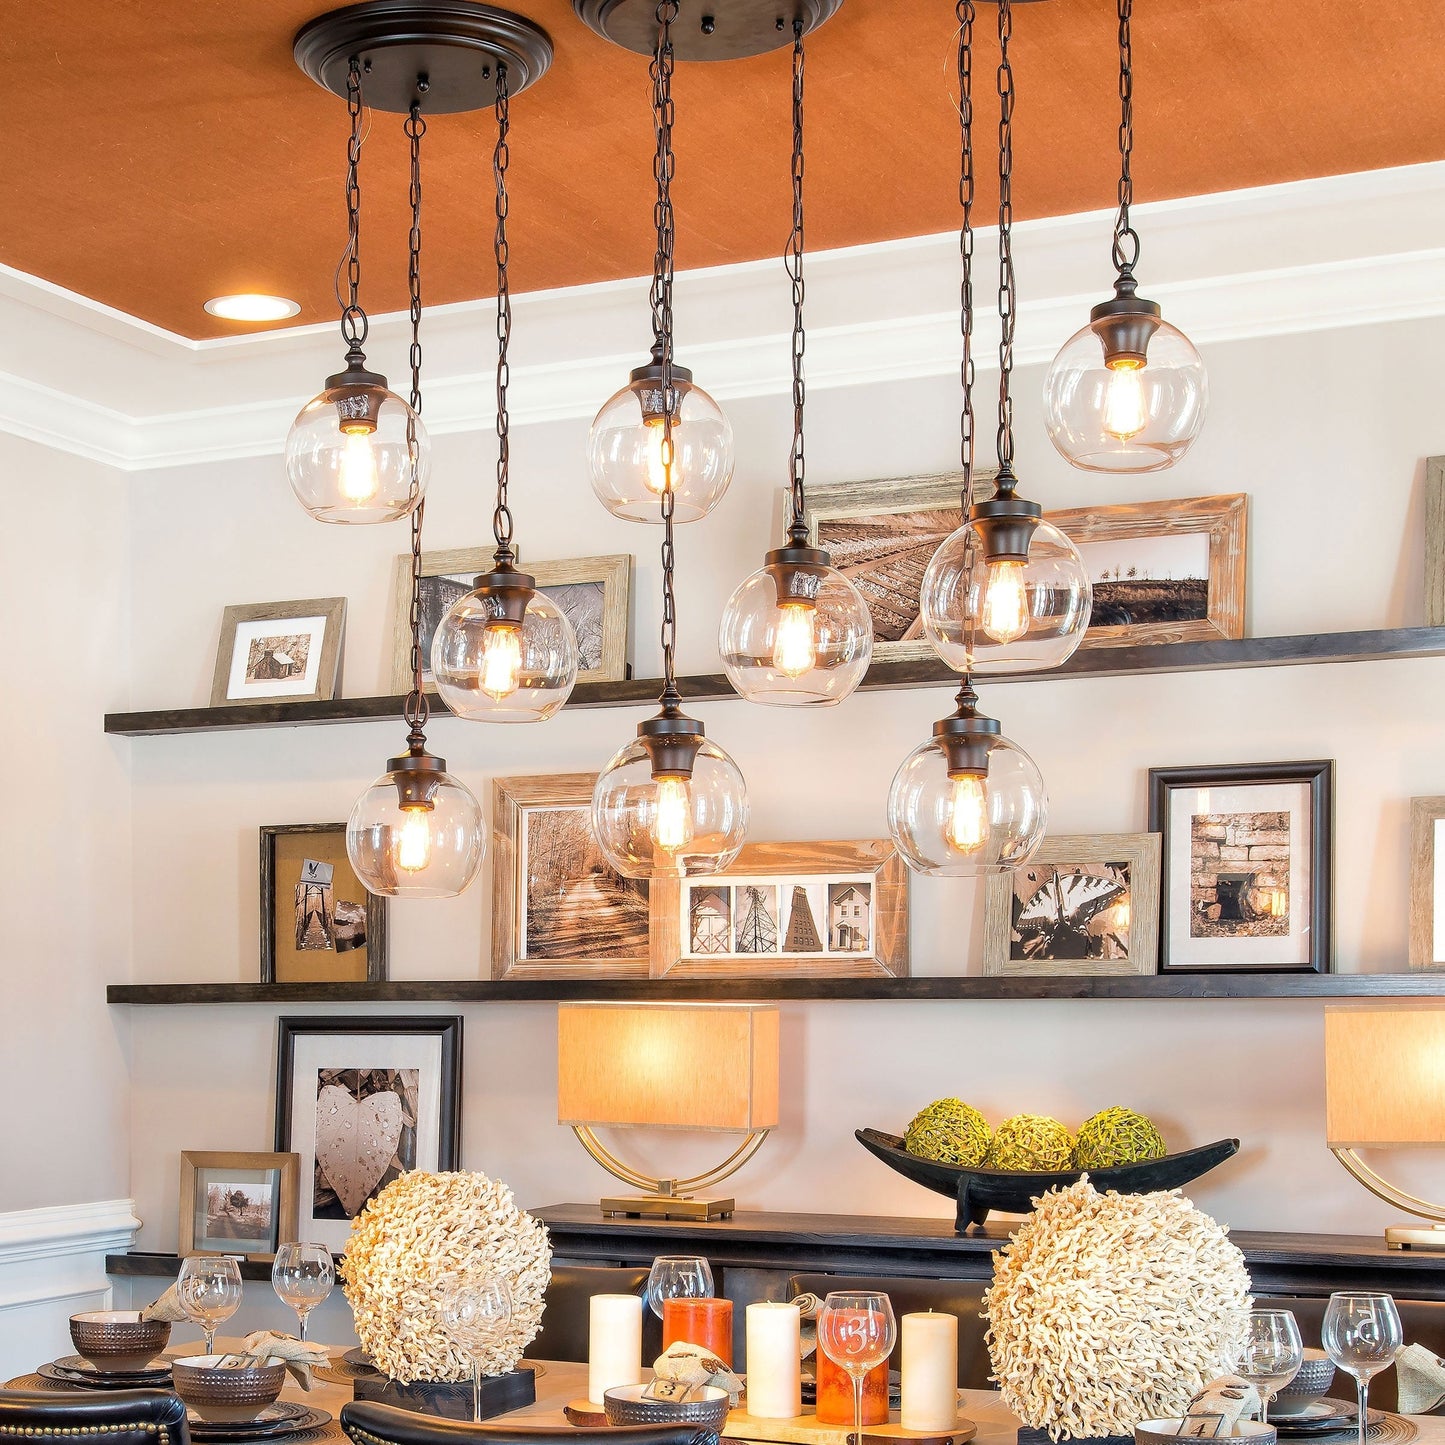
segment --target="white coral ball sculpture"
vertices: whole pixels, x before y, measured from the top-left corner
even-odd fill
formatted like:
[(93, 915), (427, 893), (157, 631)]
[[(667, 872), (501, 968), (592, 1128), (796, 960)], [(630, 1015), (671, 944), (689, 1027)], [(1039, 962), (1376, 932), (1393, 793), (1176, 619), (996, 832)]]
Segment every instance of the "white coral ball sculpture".
[(483, 1373), (494, 1376), (515, 1369), (524, 1349), (538, 1334), (550, 1271), (551, 1249), (545, 1226), (515, 1205), (511, 1189), (479, 1172), (410, 1172), (399, 1177), (376, 1195), (355, 1219), (339, 1272), (362, 1348), (384, 1373), (401, 1382), (470, 1380), (473, 1364), (442, 1331), (436, 1312), (436, 1283), (448, 1273), (476, 1270), (497, 1274), (508, 1282), (513, 1300), (509, 1330), (482, 1356)]
[(1077, 1184), (1045, 1193), (1007, 1246), (994, 1255), (994, 1282), (984, 1295), (992, 1365), (1005, 1404), (1027, 1425), (1047, 1431), (1052, 1440), (1131, 1434), (1141, 1420), (1183, 1416), (1191, 1397), (1211, 1379), (1229, 1370), (1244, 1336), (1250, 1304), (1250, 1282), (1241, 1251), (1228, 1240), (1226, 1230), (1176, 1191), (1141, 1195), (1098, 1194), (1085, 1175)]

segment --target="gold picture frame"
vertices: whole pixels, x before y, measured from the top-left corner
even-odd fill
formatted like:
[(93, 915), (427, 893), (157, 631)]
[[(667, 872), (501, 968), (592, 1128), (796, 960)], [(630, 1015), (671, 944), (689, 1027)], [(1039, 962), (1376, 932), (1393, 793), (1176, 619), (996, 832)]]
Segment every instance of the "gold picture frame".
[(274, 1257), (278, 1245), (298, 1239), (299, 1181), (300, 1154), (285, 1152), (244, 1152), (182, 1151), (180, 1158), (180, 1185), (177, 1253), (182, 1257), (195, 1252), (237, 1255), (263, 1261)]
[[(625, 680), (629, 674), (627, 655), (633, 557), (629, 553), (528, 563), (522, 569), (534, 578), (539, 591), (586, 588), (588, 593), (575, 597), (576, 607), (563, 607), (577, 632), (585, 666), (579, 666), (578, 683)], [(471, 589), (472, 578), (493, 568), (493, 548), (465, 548), (423, 552), (421, 561), (423, 677), (428, 692), (435, 691), (430, 668), (431, 639), (451, 601)], [(394, 562), (394, 591), (392, 687), (397, 696), (407, 693), (412, 687), (410, 604), (412, 559), (405, 553)], [(453, 585), (428, 588), (439, 580)]]
[(1410, 899), (1409, 966), (1412, 971), (1445, 971), (1445, 938), (1437, 948), (1437, 932), (1445, 923), (1445, 848), (1439, 847), (1445, 822), (1445, 797), (1418, 797), (1410, 801)]
[(347, 599), (334, 597), (283, 602), (230, 605), (224, 609), (209, 706), (262, 706), (288, 702), (329, 700), (337, 696)]

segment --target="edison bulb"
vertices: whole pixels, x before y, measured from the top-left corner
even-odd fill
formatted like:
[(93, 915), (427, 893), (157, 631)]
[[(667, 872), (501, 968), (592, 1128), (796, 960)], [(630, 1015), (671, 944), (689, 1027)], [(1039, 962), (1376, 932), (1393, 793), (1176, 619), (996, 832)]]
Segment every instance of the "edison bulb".
[(340, 469), (340, 491), (349, 502), (360, 504), (370, 501), (375, 496), (379, 483), (375, 456), (371, 444), (371, 433), (367, 431), (347, 432)]
[(395, 862), (398, 867), (408, 872), (414, 873), (425, 869), (431, 861), (431, 845), (429, 809), (402, 809), (405, 819), (398, 833), (395, 845)]
[(480, 688), (498, 702), (514, 693), (518, 686), (522, 660), (520, 629), (515, 627), (493, 627), (487, 629), (484, 641), (480, 681)]
[(951, 847), (962, 853), (976, 853), (986, 842), (988, 835), (988, 802), (986, 780), (976, 774), (966, 773), (954, 779), (949, 803), (946, 836)]
[(645, 424), (647, 429), (646, 456), (647, 485), (650, 491), (659, 498), (669, 489), (669, 469), (664, 457), (665, 442), (671, 441), (674, 459), (677, 455), (678, 439), (678, 428), (674, 425), (672, 438), (668, 438), (661, 418), (647, 420)]
[(653, 838), (658, 847), (672, 853), (679, 851), (692, 841), (694, 835), (689, 781), (684, 778), (664, 776), (656, 780), (655, 816), (652, 827)]
[(477, 876), (484, 858), (486, 830), (479, 802), (466, 786), (444, 771), (426, 774), (428, 807), (419, 807), (415, 796), (408, 796), (416, 786), (416, 773), (389, 770), (359, 797), (346, 824), (346, 852), (359, 881), (371, 893), (388, 896), (440, 898), (460, 895)]
[(1104, 410), (1104, 427), (1113, 436), (1125, 442), (1143, 430), (1148, 420), (1139, 365), (1131, 363), (1117, 363), (1111, 370)]
[(798, 678), (816, 666), (817, 648), (814, 630), (815, 608), (809, 605), (791, 604), (781, 607), (773, 653), (774, 666), (788, 678)]
[(1028, 630), (1029, 612), (1023, 561), (1002, 560), (988, 564), (983, 601), (981, 623), (984, 631), (997, 642), (1006, 644), (1019, 638)]

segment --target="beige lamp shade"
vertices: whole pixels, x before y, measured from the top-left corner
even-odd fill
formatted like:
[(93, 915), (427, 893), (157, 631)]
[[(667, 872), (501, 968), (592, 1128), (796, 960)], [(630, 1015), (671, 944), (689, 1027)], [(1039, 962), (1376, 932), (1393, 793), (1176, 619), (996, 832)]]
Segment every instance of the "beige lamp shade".
[(558, 1041), (558, 1123), (576, 1126), (612, 1125), (727, 1131), (762, 1131), (777, 1127), (779, 1087), (779, 1016), (776, 1008), (711, 1005), (579, 1005), (559, 1006)]
[(1395, 1009), (1333, 1008), (1325, 1012), (1327, 1142), (1332, 1149), (1445, 1144), (1445, 1010), (1434, 1008)]

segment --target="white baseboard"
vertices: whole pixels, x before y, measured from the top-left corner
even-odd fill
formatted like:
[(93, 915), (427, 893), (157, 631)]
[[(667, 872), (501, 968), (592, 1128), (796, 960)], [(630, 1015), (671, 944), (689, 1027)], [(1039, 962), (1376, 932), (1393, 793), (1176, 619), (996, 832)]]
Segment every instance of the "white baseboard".
[(111, 1303), (111, 1285), (105, 1270), (105, 1254), (130, 1249), (140, 1225), (132, 1200), (122, 1199), (0, 1214), (0, 1381), (31, 1371), (40, 1363), (72, 1352), (68, 1331), (68, 1315), (85, 1310), (107, 1308)]

